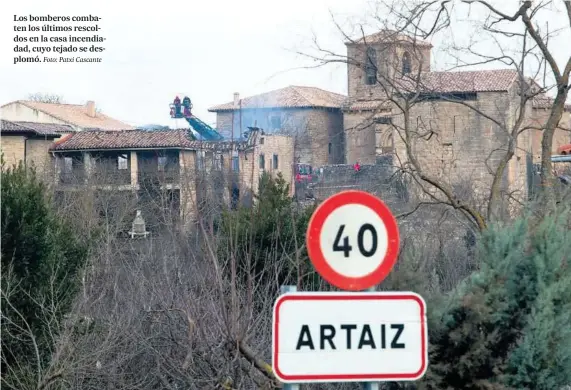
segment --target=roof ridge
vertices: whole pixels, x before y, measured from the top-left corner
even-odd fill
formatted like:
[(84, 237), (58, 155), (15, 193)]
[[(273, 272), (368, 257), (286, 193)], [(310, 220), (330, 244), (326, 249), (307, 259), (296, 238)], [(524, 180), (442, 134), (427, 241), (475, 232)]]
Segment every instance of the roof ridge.
[(302, 98), (304, 101), (305, 99), (306, 104), (311, 105), (312, 103), (312, 101), (301, 91), (300, 91), (298, 86), (291, 86), (287, 87), (290, 88), (294, 90), (296, 94)]
[(37, 101), (26, 99), (21, 99), (23, 100), (18, 100), (15, 102), (26, 103), (24, 102), (35, 103), (46, 104), (51, 105), (70, 106), (85, 107), (85, 104), (81, 104), (65, 103), (55, 103), (47, 102)]
[(295, 86), (293, 87), (300, 88), (309, 88), (314, 89), (331, 94), (346, 98), (347, 96), (342, 94), (324, 89), (320, 87), (312, 86)]
[(517, 74), (517, 70), (509, 68), (506, 68), (502, 69), (493, 69), (471, 70), (458, 70), (436, 71), (431, 71), (421, 72), (421, 74), (435, 74), (439, 73), (443, 74), (458, 73), (466, 73), (487, 72), (496, 72), (505, 71), (516, 72)]

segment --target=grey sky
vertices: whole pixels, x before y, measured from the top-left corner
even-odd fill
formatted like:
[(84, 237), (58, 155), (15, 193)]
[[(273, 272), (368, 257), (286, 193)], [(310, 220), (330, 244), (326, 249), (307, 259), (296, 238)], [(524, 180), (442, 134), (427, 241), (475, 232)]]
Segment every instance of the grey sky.
[[(346, 67), (339, 65), (310, 70), (290, 70), (309, 63), (289, 50), (307, 48), (313, 33), (319, 37), (320, 43), (340, 53), (344, 52), (343, 40), (331, 21), (330, 11), (342, 19), (365, 21), (371, 14), (371, 2), (364, 0), (290, 0), (286, 2), (259, 0), (162, 1), (158, 2), (104, 0), (96, 2), (81, 2), (66, 0), (27, 0), (3, 4), (1, 29), (0, 104), (27, 98), (28, 94), (38, 92), (60, 94), (69, 103), (82, 103), (92, 99), (108, 115), (135, 125), (154, 123), (171, 125), (168, 106), (176, 94), (186, 93), (193, 101), (195, 114), (206, 122), (213, 123), (215, 116), (207, 111), (207, 107), (232, 100), (233, 92), (239, 92), (243, 97), (291, 85), (317, 86), (334, 92), (346, 93)], [(106, 37), (103, 63), (89, 64), (42, 63), (13, 65), (13, 14), (30, 15), (97, 15), (103, 17), (101, 35)], [(561, 67), (569, 56), (571, 36), (565, 14), (552, 11), (548, 17), (551, 29), (567, 24), (567, 30), (552, 43)], [(439, 52), (447, 39), (451, 38), (450, 33), (433, 39), (438, 68), (445, 67), (444, 56)], [(456, 40), (467, 36), (468, 24), (458, 21), (453, 35)], [(499, 2), (504, 9), (515, 9), (519, 1), (507, 0)], [(374, 23), (369, 23), (367, 33), (375, 30)], [(499, 65), (487, 65), (482, 68), (499, 67)]]

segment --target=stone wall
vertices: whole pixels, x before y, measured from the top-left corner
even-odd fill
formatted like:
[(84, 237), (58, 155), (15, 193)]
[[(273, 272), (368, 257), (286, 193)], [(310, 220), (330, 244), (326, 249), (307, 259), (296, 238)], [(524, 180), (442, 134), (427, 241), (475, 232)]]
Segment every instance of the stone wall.
[[(484, 116), (486, 115), (504, 124), (508, 129), (513, 126), (515, 119), (515, 104), (508, 93), (489, 93), (478, 93), (477, 100), (468, 101), (464, 103), (474, 106), (475, 110), (461, 104), (443, 101), (424, 102), (415, 104), (410, 111), (409, 126), (411, 135), (410, 144), (412, 152), (423, 171), (452, 187), (457, 193), (469, 191), (475, 203), (483, 208), (493, 174), (507, 147), (508, 137), (506, 133), (500, 126)], [(517, 191), (523, 200), (526, 196), (526, 182), (525, 146), (528, 142), (524, 134), (518, 140), (518, 145), (524, 146), (516, 152), (516, 156), (510, 163), (502, 180), (503, 191)], [(405, 168), (409, 168), (405, 142), (398, 136), (394, 136), (395, 150), (400, 165)], [(393, 119), (399, 128), (404, 128), (403, 115), (397, 115)]]
[[(232, 118), (234, 118), (234, 132), (235, 136), (242, 134), (247, 130), (247, 126), (256, 126), (263, 129), (267, 134), (284, 134), (294, 137), (294, 143), (295, 157), (299, 162), (317, 166), (344, 162), (344, 145), (343, 116), (339, 109), (331, 109), (310, 108), (302, 109), (242, 109), (242, 119), (241, 126), (243, 130), (239, 132), (240, 126), (240, 116), (238, 112), (217, 112), (217, 129), (227, 138), (232, 132)], [(270, 117), (279, 116), (281, 125), (281, 129), (272, 129)]]
[(385, 45), (373, 44), (369, 46), (376, 51), (378, 82), (372, 85), (367, 85), (364, 66), (367, 62), (366, 50), (368, 46), (364, 44), (351, 44), (347, 46), (347, 55), (349, 59), (348, 70), (348, 93), (349, 99), (365, 100), (382, 99), (386, 97), (386, 90), (390, 89), (389, 85), (379, 83), (384, 79), (391, 79), (402, 70), (402, 59), (405, 52), (409, 53), (411, 60), (412, 72), (417, 72), (420, 66), (425, 71), (430, 71), (430, 47), (414, 47), (411, 45)]
[(3, 154), (4, 160), (7, 166), (17, 165), (20, 161), (24, 161), (25, 157), (25, 146), (26, 138), (23, 136), (17, 136), (1, 135), (1, 149)]
[(360, 170), (356, 171), (353, 165), (347, 164), (329, 165), (321, 168), (315, 172), (315, 178), (313, 182), (310, 186), (310, 192), (317, 201), (322, 201), (328, 197), (342, 191), (351, 190), (361, 190), (374, 194), (384, 201), (395, 213), (402, 210), (408, 200), (408, 195), (406, 186), (395, 171), (391, 156), (384, 156), (379, 158), (376, 164), (367, 164), (361, 165)]
[(54, 162), (48, 148), (53, 144), (54, 139), (34, 138), (30, 138), (18, 135), (2, 135), (1, 140), (1, 149), (4, 154), (5, 163), (9, 166), (17, 164), (21, 161), (30, 167), (34, 167), (40, 176), (47, 175), (52, 172)]
[(377, 110), (376, 112), (372, 111), (349, 111), (344, 113), (345, 145), (345, 163), (352, 164), (358, 162), (362, 164), (374, 164), (378, 156), (388, 152), (392, 152), (393, 144), (392, 125), (385, 123), (379, 123), (381, 118), (391, 118), (391, 110)]
[(50, 146), (54, 143), (54, 139), (28, 139), (26, 143), (26, 166), (34, 166), (37, 172), (41, 175), (50, 175), (53, 171), (54, 160), (49, 151)]

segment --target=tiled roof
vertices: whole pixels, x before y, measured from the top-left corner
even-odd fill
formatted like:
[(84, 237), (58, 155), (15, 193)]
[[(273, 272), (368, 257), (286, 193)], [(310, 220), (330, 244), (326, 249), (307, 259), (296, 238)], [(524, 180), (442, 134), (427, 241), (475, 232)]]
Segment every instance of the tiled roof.
[(19, 100), (2, 106), (3, 107), (11, 104), (18, 103), (28, 107), (45, 113), (67, 123), (83, 128), (96, 128), (104, 130), (127, 130), (134, 129), (134, 127), (101, 113), (96, 113), (94, 117), (90, 116), (85, 105), (47, 103), (23, 100)]
[(177, 129), (173, 130), (150, 131), (140, 130), (104, 131), (97, 130), (76, 132), (60, 139), (54, 143), (50, 149), (54, 151), (86, 150), (127, 149), (149, 149), (172, 148), (196, 150), (201, 149), (223, 150), (230, 149), (232, 145), (230, 142), (210, 142), (190, 140), (187, 136), (189, 129)]
[(360, 37), (357, 39), (347, 42), (346, 41), (346, 45), (367, 44), (393, 43), (415, 45), (419, 47), (426, 47), (431, 48), (432, 44), (422, 39), (392, 30), (385, 29), (373, 34), (368, 35)]
[(9, 133), (30, 133), (41, 136), (49, 136), (58, 137), (65, 133), (71, 133), (76, 131), (71, 126), (58, 124), (29, 122), (23, 121), (13, 121), (1, 120), (1, 131)]
[[(551, 108), (554, 102), (554, 99), (544, 94), (542, 94), (535, 96), (532, 100), (532, 107), (535, 108), (544, 108), (548, 109)], [(564, 110), (570, 112), (571, 112), (571, 104), (565, 104), (564, 106)]]
[(420, 83), (416, 86), (416, 81), (411, 78), (401, 80), (399, 84), (403, 91), (407, 91), (414, 92), (419, 91), (434, 93), (456, 93), (479, 92), (498, 92), (507, 91), (517, 77), (517, 70), (504, 69), (502, 70), (464, 71), (458, 72), (454, 71), (442, 72), (425, 72), (420, 75)]
[[(300, 86), (291, 86), (284, 88), (249, 97), (243, 98), (241, 105), (242, 109), (255, 108), (340, 108), (346, 97), (346, 96), (314, 87)], [(225, 111), (230, 111), (234, 109), (234, 104), (231, 102), (214, 106), (209, 109), (210, 112)]]

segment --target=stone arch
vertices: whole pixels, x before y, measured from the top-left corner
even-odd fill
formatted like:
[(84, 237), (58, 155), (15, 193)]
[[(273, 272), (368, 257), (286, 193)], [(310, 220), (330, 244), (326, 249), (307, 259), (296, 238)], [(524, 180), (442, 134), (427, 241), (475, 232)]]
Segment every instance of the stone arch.
[(377, 130), (377, 149), (383, 154), (392, 152), (394, 150), (393, 133), (391, 126), (383, 126), (384, 128), (380, 130)]

